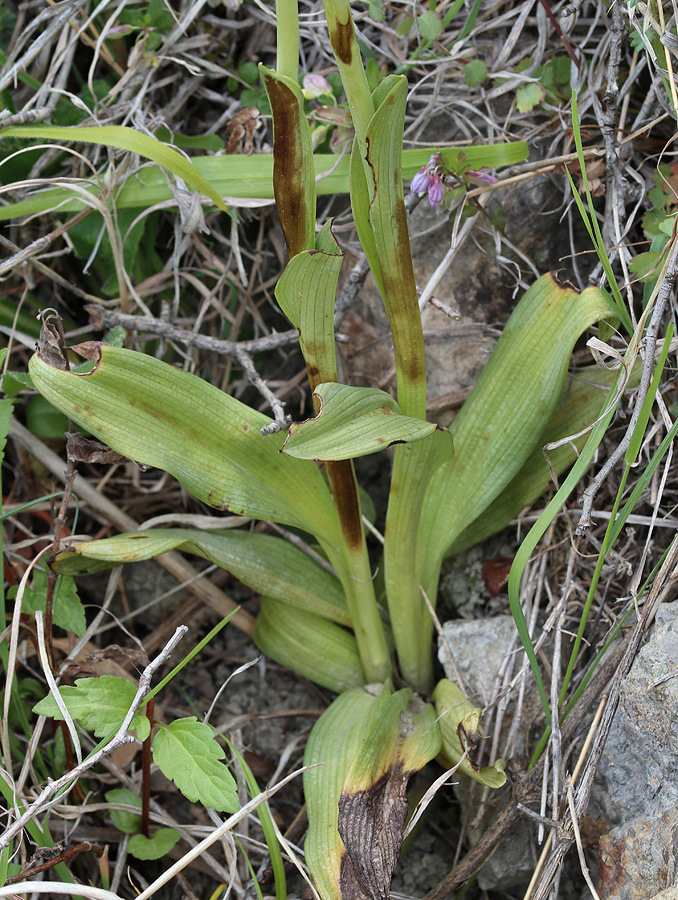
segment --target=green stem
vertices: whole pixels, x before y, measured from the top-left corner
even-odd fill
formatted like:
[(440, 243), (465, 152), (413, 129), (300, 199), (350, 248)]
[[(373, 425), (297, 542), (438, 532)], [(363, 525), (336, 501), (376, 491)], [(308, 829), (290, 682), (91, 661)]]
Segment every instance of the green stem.
[(346, 574), (342, 579), (360, 657), (368, 682), (385, 682), (391, 675), (390, 656), (378, 608), (364, 533), (356, 479), (352, 461), (327, 462), (326, 468), (342, 531), (344, 566), (336, 570), (340, 573), (344, 570)]
[(350, 7), (348, 0), (324, 0), (324, 6), (332, 48), (336, 59), (363, 159), (366, 157), (365, 142), (367, 128), (375, 110), (374, 104), (362, 60), (360, 50), (355, 33)]
[(277, 59), (276, 69), (279, 74), (286, 76), (297, 82), (299, 65), (299, 38), (298, 5), (297, 0), (276, 0)]
[[(386, 522), (384, 553), (385, 579), (389, 611), (400, 671), (404, 680), (423, 695), (433, 688), (433, 667), (431, 649), (432, 621), (421, 592), (421, 562), (418, 544), (418, 524), (425, 489), (428, 479), (426, 464), (429, 458), (430, 440), (425, 440), (412, 445), (400, 445), (396, 449)], [(428, 598), (435, 604), (435, 596)]]

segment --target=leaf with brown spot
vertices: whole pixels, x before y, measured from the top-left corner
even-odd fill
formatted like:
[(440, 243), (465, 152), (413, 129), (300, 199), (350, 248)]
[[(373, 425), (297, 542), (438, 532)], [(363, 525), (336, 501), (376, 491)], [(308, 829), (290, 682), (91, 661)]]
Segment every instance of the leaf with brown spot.
[(304, 110), (304, 98), (300, 87), (296, 82), (260, 64), (259, 69), (272, 110), (274, 138), (274, 153), (273, 184), (276, 206), (291, 259), (300, 252), (313, 249), (315, 234), (315, 176), (310, 128)]
[(304, 774), (309, 817), (309, 835), (306, 846), (307, 860), (323, 900), (361, 900), (368, 898), (388, 899), (391, 877), (401, 849), (407, 810), (406, 789), (409, 778), (440, 751), (441, 736), (433, 708), (418, 698), (408, 689), (393, 693), (387, 687), (372, 686), (340, 696), (314, 727), (305, 758), (305, 765), (326, 762), (325, 771), (316, 768)]
[(433, 697), (442, 735), (442, 748), (438, 757), (441, 764), (447, 768), (457, 766), (459, 771), (490, 787), (499, 788), (506, 782), (505, 765), (504, 760), (497, 760), (493, 766), (479, 767), (473, 759), (473, 752), (477, 747), (479, 736), (479, 724), (482, 710), (471, 703), (456, 683), (443, 678), (436, 687)]

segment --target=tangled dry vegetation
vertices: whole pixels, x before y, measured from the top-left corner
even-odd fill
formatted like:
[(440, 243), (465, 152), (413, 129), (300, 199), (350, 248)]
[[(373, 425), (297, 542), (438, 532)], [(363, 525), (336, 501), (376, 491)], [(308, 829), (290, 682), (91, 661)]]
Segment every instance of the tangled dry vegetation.
[[(14, 595), (31, 561), (73, 533), (99, 537), (153, 523), (205, 525), (210, 511), (166, 475), (105, 454), (65, 463), (67, 422), (20, 380), (38, 337), (37, 314), (49, 308), (61, 314), (67, 344), (109, 337), (184, 368), (267, 413), (305, 418), (310, 402), (295, 333), (274, 302), (273, 290), (287, 258), (273, 203), (244, 166), (227, 217), (168, 178), (156, 193), (139, 191), (140, 158), (131, 153), (83, 143), (49, 143), (0, 133), (1, 302), (6, 397), (16, 398), (2, 472), (4, 567), (8, 594), (1, 660), (15, 687), (3, 720), (3, 776), (13, 798), (1, 823), (8, 830), (48, 783), (78, 765), (68, 732), (36, 720), (31, 706), (46, 693), (45, 639), (30, 613), (12, 617)], [(450, 358), (462, 347), (467, 369), (447, 383), (432, 355), (430, 415), (447, 422), (468, 391), (517, 295), (546, 270), (558, 268), (580, 288), (616, 277), (645, 359), (653, 360), (675, 318), (675, 88), (672, 65), (676, 23), (655, 4), (539, 0), (426, 4), (370, 0), (353, 8), (370, 75), (405, 72), (409, 83), (405, 148), (527, 141), (530, 161), (497, 172), (498, 181), (468, 189), (466, 203), (437, 215), (414, 197), (408, 202), (421, 290), (441, 315), (428, 329)], [(479, 839), (455, 800), (441, 794), (429, 827), (436, 840), (403, 855), (407, 894), (440, 900), (464, 884), (525, 813), (534, 850), (534, 877), (525, 897), (572, 896), (596, 877), (597, 835), (580, 828), (621, 687), (661, 600), (673, 599), (675, 487), (670, 434), (676, 413), (673, 342), (637, 458), (620, 501), (632, 500), (624, 526), (609, 546), (607, 527), (616, 514), (627, 440), (637, 423), (650, 381), (627, 393), (585, 478), (553, 520), (528, 567), (522, 590), (523, 608), (555, 699), (593, 578), (600, 578), (574, 673), (575, 683), (615, 629), (619, 634), (582, 699), (550, 745), (547, 763), (527, 773), (516, 726), (506, 739), (501, 720), (507, 695), (512, 698), (511, 720), (532, 722), (530, 753), (541, 730), (531, 673), (515, 647), (485, 716), (489, 747), (516, 759), (510, 796)], [(271, 123), (255, 65), (275, 63), (275, 11), (271, 0), (155, 0), (139, 3), (29, 0), (0, 7), (0, 128), (32, 124), (125, 125), (174, 143), (190, 156), (270, 153)], [(164, 693), (156, 717), (211, 714), (212, 723), (241, 751), (260, 784), (275, 785), (300, 767), (305, 735), (330, 696), (274, 666), (241, 667), (257, 657), (250, 636), (258, 600), (224, 573), (171, 552), (143, 568), (81, 583), (87, 630), (55, 629), (50, 641), (54, 671), (63, 682), (90, 674), (139, 674), (157, 655), (162, 666), (175, 628), (189, 625), (182, 652), (195, 645), (220, 618), (242, 605), (231, 622)], [(39, 829), (14, 844), (7, 885), (68, 877), (131, 898), (223, 822), (217, 814), (186, 802), (159, 776), (152, 782), (151, 823), (176, 829), (182, 840), (161, 862), (144, 862), (127, 855), (129, 836), (110, 815), (112, 788), (138, 792), (142, 765), (135, 748), (122, 745), (88, 772), (69, 794), (48, 796), (50, 850), (35, 847), (46, 823), (44, 803), (34, 814)], [(266, 895), (275, 889), (258, 820), (246, 816), (169, 883), (154, 887), (162, 897), (254, 896), (254, 874)], [(320, 196), (318, 220), (336, 216), (335, 234), (349, 258), (337, 307), (337, 333), (369, 335), (358, 358), (347, 353), (343, 365), (363, 382), (391, 390), (394, 372), (369, 363), (386, 341), (365, 295), (370, 288), (345, 193)], [(301, 70), (328, 78), (336, 96), (310, 102), (319, 147), (341, 153), (347, 126), (319, 0), (301, 1)], [(469, 613), (454, 599), (455, 614), (476, 618), (505, 611), (502, 562), (547, 504), (547, 495), (481, 553), (499, 575)], [(294, 779), (270, 801), (287, 853), (302, 860), (304, 821), (300, 785)], [(594, 351), (604, 365), (617, 365), (630, 340), (622, 330), (606, 334)], [(363, 467), (380, 519), (383, 460)], [(102, 190), (84, 209), (68, 205), (93, 174)], [(34, 214), (11, 205), (55, 189), (61, 192)], [(597, 254), (571, 187), (600, 225)], [(657, 276), (660, 286), (644, 331), (638, 324)], [(590, 349), (580, 346), (574, 363), (590, 363)], [(572, 123), (572, 91), (577, 94), (579, 129)], [(78, 739), (89, 753), (96, 741), (84, 732)], [(608, 552), (602, 569), (595, 566), (603, 545)]]

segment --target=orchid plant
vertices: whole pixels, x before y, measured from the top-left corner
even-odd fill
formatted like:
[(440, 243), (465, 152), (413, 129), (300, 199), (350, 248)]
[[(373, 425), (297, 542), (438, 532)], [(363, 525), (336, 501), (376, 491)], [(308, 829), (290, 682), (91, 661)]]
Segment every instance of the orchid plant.
[[(307, 535), (306, 551), (280, 537), (247, 530), (159, 529), (74, 545), (58, 553), (52, 564), (59, 573), (78, 575), (179, 549), (216, 562), (260, 594), (262, 602), (253, 637), (263, 653), (339, 695), (313, 728), (306, 748), (304, 784), (309, 823), (304, 853), (321, 900), (386, 897), (405, 829), (407, 779), (434, 758), (495, 789), (507, 780), (502, 759), (481, 767), (474, 758), (482, 711), (451, 680), (436, 680), (432, 650), (433, 622), (426, 603), (435, 606), (441, 564), (446, 554), (504, 526), (523, 506), (536, 498), (548, 483), (549, 469), (540, 449), (545, 443), (576, 433), (595, 416), (603, 402), (600, 392), (584, 381), (572, 385), (563, 399), (572, 347), (586, 328), (612, 316), (607, 300), (596, 287), (580, 292), (546, 274), (522, 297), (475, 388), (449, 429), (426, 421), (426, 371), (423, 333), (411, 258), (402, 178), (402, 146), (407, 89), (406, 76), (388, 76), (370, 91), (347, 0), (325, 0), (326, 19), (355, 134), (350, 155), (350, 193), (355, 226), (389, 317), (396, 371), (397, 395), (339, 382), (332, 315), (343, 255), (328, 221), (316, 230), (316, 192), (312, 137), (299, 81), (297, 0), (278, 0), (278, 69), (259, 68), (273, 114), (275, 199), (290, 258), (275, 291), (280, 308), (297, 329), (313, 395), (314, 417), (279, 430), (270, 419), (200, 379), (143, 354), (92, 342), (71, 349), (94, 363), (85, 375), (55, 361), (49, 327), (29, 367), (36, 389), (83, 428), (132, 460), (169, 471), (195, 496), (218, 510), (290, 526)], [(383, 546), (384, 596), (376, 596), (353, 459), (391, 447), (393, 467)], [(525, 155), (525, 145), (500, 148), (441, 149), (416, 175), (410, 188), (439, 210), (452, 181), (493, 178), (480, 172), (495, 159), (515, 161)], [(550, 461), (557, 472), (573, 462), (575, 447), (563, 443)]]

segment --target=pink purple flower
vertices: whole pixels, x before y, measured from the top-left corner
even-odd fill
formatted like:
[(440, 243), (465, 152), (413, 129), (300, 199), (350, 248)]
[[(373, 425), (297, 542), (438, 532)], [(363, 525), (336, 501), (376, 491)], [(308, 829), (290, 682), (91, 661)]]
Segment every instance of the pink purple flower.
[(439, 213), (445, 192), (445, 186), (441, 178), (437, 173), (433, 173), (430, 179), (430, 183), (428, 187), (428, 198), (430, 206)]
[(332, 88), (328, 81), (322, 75), (311, 73), (304, 76), (303, 81), (303, 94), (306, 99), (316, 99), (322, 96), (333, 96)]
[(498, 179), (494, 176), (488, 173), (470, 170), (464, 173), (466, 177), (471, 179), (479, 184), (494, 184), (498, 182)]
[(411, 193), (422, 193), (428, 189), (431, 178), (431, 174), (426, 165), (424, 165), (412, 180), (410, 187)]

